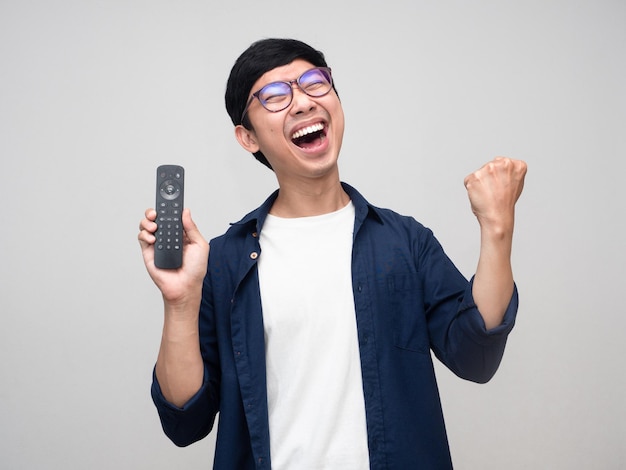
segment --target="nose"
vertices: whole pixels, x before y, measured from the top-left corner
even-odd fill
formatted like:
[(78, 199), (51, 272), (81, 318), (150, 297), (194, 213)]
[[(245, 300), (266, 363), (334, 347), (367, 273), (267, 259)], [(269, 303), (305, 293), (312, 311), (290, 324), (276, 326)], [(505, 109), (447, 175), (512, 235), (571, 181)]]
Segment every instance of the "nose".
[(312, 97), (307, 94), (296, 85), (293, 85), (292, 88), (293, 97), (290, 112), (294, 114), (301, 114), (301, 113), (313, 110), (316, 106), (316, 103)]

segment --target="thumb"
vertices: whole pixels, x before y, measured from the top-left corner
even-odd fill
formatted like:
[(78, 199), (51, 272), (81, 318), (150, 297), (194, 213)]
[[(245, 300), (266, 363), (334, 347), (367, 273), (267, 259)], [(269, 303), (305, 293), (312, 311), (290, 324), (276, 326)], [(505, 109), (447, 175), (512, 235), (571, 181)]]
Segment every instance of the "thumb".
[(190, 209), (184, 208), (182, 215), (182, 222), (184, 230), (187, 236), (191, 242), (196, 242), (204, 239), (192, 218)]

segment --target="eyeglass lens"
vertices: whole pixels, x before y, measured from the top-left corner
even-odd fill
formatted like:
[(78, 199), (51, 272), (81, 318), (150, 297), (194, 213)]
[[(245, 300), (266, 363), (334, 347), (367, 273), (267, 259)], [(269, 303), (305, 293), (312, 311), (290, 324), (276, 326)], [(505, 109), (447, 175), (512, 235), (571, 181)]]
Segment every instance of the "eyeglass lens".
[[(273, 82), (263, 87), (258, 93), (259, 100), (264, 107), (271, 111), (279, 111), (285, 108), (290, 104), (293, 92), (291, 83), (287, 82)], [(332, 87), (332, 79), (329, 70), (318, 68), (306, 71), (296, 81), (301, 90), (310, 96), (319, 97), (328, 93)]]

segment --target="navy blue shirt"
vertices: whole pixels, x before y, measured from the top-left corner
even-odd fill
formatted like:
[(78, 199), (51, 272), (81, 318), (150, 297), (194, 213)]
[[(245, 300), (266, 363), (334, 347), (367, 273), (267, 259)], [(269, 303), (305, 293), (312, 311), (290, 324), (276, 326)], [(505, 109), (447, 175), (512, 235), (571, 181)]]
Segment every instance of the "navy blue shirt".
[[(356, 209), (352, 261), (352, 277), (366, 413), (370, 469), (446, 469), (452, 467), (431, 352), (459, 377), (481, 383), (488, 381), (497, 370), (503, 354), (507, 337), (514, 324), (518, 301), (516, 288), (502, 323), (496, 329), (487, 330), (472, 298), (472, 284), (457, 270), (431, 232), (412, 218), (370, 205), (353, 187), (343, 184)], [(164, 431), (176, 445), (185, 446), (205, 437), (211, 431), (218, 411), (219, 422), (214, 463), (216, 469), (271, 469), (266, 379), (264, 332), (257, 264), (261, 252), (259, 236), (264, 220), (277, 196), (277, 191), (261, 206), (230, 227), (224, 235), (212, 240), (200, 311), (200, 339), (205, 368), (203, 387), (180, 409), (164, 399), (155, 376), (151, 390)]]

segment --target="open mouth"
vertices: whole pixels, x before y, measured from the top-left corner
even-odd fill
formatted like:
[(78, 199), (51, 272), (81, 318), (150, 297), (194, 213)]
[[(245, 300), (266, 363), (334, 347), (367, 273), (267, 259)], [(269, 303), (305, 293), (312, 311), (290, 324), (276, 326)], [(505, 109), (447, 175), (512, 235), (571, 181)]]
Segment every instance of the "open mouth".
[(325, 124), (320, 122), (298, 130), (292, 136), (292, 142), (299, 147), (305, 149), (310, 149), (314, 148), (320, 144), (326, 136)]

